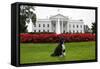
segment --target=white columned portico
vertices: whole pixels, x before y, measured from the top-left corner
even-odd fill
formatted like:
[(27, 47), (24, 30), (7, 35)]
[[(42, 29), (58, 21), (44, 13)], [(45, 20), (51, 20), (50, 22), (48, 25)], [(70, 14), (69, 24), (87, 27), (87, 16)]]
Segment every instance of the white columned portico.
[(60, 28), (60, 19), (57, 19), (56, 28), (56, 34), (60, 34), (61, 33)]

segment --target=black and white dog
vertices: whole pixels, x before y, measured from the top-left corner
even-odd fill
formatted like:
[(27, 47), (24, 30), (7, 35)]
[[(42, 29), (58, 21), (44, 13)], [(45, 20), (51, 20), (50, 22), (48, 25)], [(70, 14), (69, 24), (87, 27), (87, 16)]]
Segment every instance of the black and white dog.
[(65, 41), (63, 37), (60, 37), (58, 46), (56, 47), (53, 54), (50, 55), (53, 56), (57, 56), (62, 57), (66, 55), (65, 53), (65, 49), (64, 42)]

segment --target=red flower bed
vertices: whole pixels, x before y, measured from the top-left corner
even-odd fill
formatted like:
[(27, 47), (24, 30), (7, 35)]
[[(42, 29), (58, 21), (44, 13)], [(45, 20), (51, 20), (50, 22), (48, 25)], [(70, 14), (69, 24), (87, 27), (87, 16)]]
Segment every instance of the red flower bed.
[(31, 42), (36, 43), (49, 43), (58, 42), (59, 40), (59, 36), (63, 36), (65, 40), (65, 42), (75, 42), (88, 41), (95, 41), (95, 34), (59, 34), (61, 35), (53, 34), (20, 34), (20, 42), (25, 43), (30, 43), (28, 42), (33, 43)]

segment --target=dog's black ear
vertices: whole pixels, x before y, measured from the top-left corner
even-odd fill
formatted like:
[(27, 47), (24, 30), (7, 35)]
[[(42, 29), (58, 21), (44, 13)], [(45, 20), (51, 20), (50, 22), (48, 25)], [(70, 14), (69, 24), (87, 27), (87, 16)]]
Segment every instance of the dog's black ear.
[(65, 50), (62, 51), (65, 52)]

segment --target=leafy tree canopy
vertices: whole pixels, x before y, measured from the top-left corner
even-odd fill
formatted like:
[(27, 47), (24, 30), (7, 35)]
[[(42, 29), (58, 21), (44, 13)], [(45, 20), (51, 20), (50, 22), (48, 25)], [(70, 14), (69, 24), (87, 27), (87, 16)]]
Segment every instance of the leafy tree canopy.
[(91, 27), (92, 33), (96, 33), (96, 23), (92, 23), (92, 29)]
[(33, 24), (37, 23), (36, 22), (36, 14), (33, 12), (35, 11), (34, 6), (21, 5), (20, 8), (20, 33), (24, 33), (27, 32), (27, 27), (26, 23), (30, 23), (30, 19), (31, 19)]

